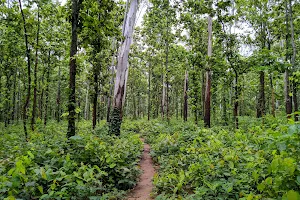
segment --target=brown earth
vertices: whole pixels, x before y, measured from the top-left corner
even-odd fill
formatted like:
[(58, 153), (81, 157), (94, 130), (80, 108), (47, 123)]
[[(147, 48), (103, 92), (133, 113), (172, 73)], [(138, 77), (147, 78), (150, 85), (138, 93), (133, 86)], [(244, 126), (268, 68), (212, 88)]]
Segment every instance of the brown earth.
[[(140, 163), (141, 170), (143, 171), (138, 183), (134, 189), (129, 193), (127, 200), (151, 200), (150, 193), (151, 193), (153, 188), (152, 179), (155, 173), (155, 169), (154, 168), (152, 159), (149, 153), (150, 153), (150, 147), (149, 145), (145, 143), (144, 145), (144, 149), (142, 157)], [(142, 141), (144, 141), (143, 138)]]

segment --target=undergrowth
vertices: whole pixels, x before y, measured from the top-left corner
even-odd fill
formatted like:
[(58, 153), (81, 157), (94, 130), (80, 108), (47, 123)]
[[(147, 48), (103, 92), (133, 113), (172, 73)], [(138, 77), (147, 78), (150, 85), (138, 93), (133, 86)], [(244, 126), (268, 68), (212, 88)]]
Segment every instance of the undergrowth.
[(144, 125), (144, 130), (147, 140), (151, 145), (152, 149), (151, 154), (155, 162), (160, 166), (157, 174), (154, 178), (155, 192), (157, 200), (169, 199), (199, 199), (209, 200), (238, 199), (248, 200), (257, 199), (279, 199), (296, 200), (300, 199), (298, 192), (300, 188), (300, 137), (299, 139), (300, 128), (298, 124), (290, 123), (280, 121), (274, 118), (268, 117), (263, 121), (252, 119), (250, 126), (246, 124), (247, 118), (240, 120), (245, 122), (240, 129), (235, 131), (225, 127), (214, 127), (210, 129), (199, 127), (191, 123), (186, 123), (173, 121), (169, 124), (158, 121), (152, 121), (148, 125)]
[(44, 128), (42, 124), (38, 124), (36, 131), (30, 133), (30, 137), (29, 142), (26, 142), (22, 132), (21, 126), (15, 125), (8, 128), (1, 127), (0, 140), (0, 199), (98, 199), (122, 199), (127, 190), (132, 188), (136, 184), (136, 180), (140, 173), (138, 165), (142, 148), (142, 143), (137, 134), (124, 130), (120, 137), (109, 135), (107, 126), (103, 123), (97, 127), (95, 131), (91, 130), (91, 124), (88, 122), (80, 122), (77, 131), (77, 135), (67, 140), (66, 135), (66, 123), (58, 124), (53, 122)]

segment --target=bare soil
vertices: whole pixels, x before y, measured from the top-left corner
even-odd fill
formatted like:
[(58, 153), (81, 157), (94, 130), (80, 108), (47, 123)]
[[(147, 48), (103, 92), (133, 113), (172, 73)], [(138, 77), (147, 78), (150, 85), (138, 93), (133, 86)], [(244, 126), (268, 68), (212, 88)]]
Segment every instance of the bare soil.
[[(140, 163), (141, 170), (143, 171), (138, 183), (134, 189), (129, 193), (127, 200), (153, 200), (150, 196), (151, 193), (153, 188), (152, 180), (155, 173), (155, 171), (152, 159), (149, 153), (150, 153), (150, 147), (149, 145), (145, 143), (144, 145), (144, 149), (142, 157)], [(144, 141), (143, 138), (142, 141)]]

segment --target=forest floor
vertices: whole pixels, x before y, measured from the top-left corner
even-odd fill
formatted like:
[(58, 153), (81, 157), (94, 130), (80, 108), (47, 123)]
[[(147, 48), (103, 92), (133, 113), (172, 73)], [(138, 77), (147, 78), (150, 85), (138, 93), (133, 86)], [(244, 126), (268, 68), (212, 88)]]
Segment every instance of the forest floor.
[[(155, 169), (154, 168), (152, 159), (150, 155), (150, 145), (145, 143), (144, 144), (144, 148), (142, 157), (140, 162), (140, 166), (142, 171), (142, 175), (140, 177), (139, 181), (136, 186), (129, 194), (127, 200), (151, 200), (150, 194), (151, 194), (153, 187), (152, 180), (155, 173)], [(142, 141), (144, 141), (143, 138)]]

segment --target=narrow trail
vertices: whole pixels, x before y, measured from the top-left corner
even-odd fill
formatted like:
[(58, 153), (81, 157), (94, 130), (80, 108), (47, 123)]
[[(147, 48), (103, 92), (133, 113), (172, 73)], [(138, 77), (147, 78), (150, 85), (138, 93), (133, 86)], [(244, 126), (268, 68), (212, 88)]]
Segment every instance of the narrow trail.
[[(142, 157), (140, 163), (141, 170), (143, 171), (138, 183), (134, 189), (129, 193), (127, 200), (151, 200), (150, 194), (152, 191), (153, 187), (152, 183), (152, 179), (155, 173), (155, 169), (154, 168), (152, 159), (149, 153), (150, 153), (150, 147), (148, 144), (144, 143), (144, 149)], [(143, 138), (142, 141), (144, 141)]]

